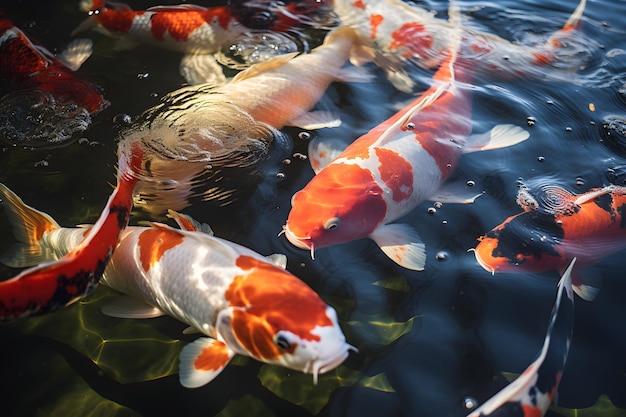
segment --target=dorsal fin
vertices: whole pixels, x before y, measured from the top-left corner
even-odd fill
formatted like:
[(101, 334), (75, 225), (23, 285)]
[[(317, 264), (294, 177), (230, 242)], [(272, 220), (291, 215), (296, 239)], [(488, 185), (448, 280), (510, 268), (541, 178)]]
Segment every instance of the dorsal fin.
[(273, 57), (266, 61), (258, 63), (239, 73), (233, 78), (231, 82), (234, 83), (256, 76), (264, 72), (278, 68), (290, 62), (300, 52), (293, 52)]

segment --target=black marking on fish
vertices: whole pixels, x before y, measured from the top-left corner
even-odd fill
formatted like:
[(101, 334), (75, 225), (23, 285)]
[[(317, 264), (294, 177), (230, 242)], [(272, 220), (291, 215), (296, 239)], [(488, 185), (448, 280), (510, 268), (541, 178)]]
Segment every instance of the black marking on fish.
[(616, 213), (613, 206), (613, 201), (614, 203), (613, 197), (611, 193), (607, 193), (598, 197), (594, 199), (594, 203), (599, 207), (605, 211), (610, 214), (612, 222), (615, 222)]
[(497, 247), (492, 251), (492, 256), (498, 258), (506, 258), (512, 263), (523, 263), (524, 260), (519, 258), (518, 255), (531, 256), (538, 259), (547, 254), (553, 256), (561, 256), (555, 247), (561, 243), (564, 237), (564, 230), (557, 222), (554, 216), (537, 211), (531, 211), (520, 214), (504, 224), (502, 229), (498, 230), (493, 230), (487, 233), (487, 237), (495, 238), (498, 242)]

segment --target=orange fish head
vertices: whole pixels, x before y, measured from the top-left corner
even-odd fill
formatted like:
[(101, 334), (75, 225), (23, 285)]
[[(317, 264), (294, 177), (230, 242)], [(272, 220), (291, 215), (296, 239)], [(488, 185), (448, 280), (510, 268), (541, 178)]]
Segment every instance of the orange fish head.
[(283, 230), (287, 238), (297, 248), (313, 250), (351, 241), (369, 236), (383, 220), (387, 211), (387, 206), (383, 196), (383, 190), (374, 180), (371, 172), (356, 165), (328, 165), (302, 190), (292, 196), (292, 207)]
[(493, 274), (497, 272), (542, 272), (557, 268), (565, 262), (562, 244), (564, 234), (554, 217), (543, 215), (530, 211), (509, 218), (479, 239), (479, 244), (473, 250), (477, 261), (483, 268)]
[(354, 348), (347, 343), (338, 322), (335, 310), (326, 304), (310, 287), (288, 272), (278, 267), (250, 257), (240, 256), (238, 266), (248, 273), (236, 277), (226, 293), (230, 306), (219, 314), (217, 322), (217, 333), (234, 352), (254, 358), (266, 363), (275, 364), (312, 374), (316, 381), (318, 375), (333, 369), (343, 362)]

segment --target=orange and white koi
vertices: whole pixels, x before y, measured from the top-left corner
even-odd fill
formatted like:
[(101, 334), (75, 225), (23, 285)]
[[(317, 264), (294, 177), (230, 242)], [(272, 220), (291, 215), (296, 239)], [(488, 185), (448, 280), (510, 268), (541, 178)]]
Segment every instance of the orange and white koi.
[[(137, 182), (137, 178), (131, 172), (141, 161), (140, 151), (136, 149), (128, 160), (124, 155), (119, 162), (117, 187), (111, 195), (103, 211), (95, 224), (88, 233), (84, 233), (68, 253), (60, 259), (43, 263), (23, 271), (13, 278), (0, 282), (0, 320), (7, 320), (45, 314), (58, 310), (84, 297), (94, 290), (117, 245), (121, 231), (125, 228), (128, 222), (132, 205), (133, 190)], [(49, 231), (49, 225), (41, 224), (30, 230), (34, 238), (39, 239)], [(9, 194), (3, 193), (5, 198), (10, 198)]]
[[(166, 314), (189, 325), (189, 331), (197, 331), (207, 335), (185, 346), (180, 354), (180, 382), (187, 387), (199, 387), (214, 379), (227, 365), (235, 354), (245, 355), (270, 364), (276, 364), (311, 374), (316, 382), (318, 376), (340, 365), (354, 348), (346, 342), (338, 322), (335, 310), (329, 306), (308, 286), (285, 269), (286, 259), (283, 255), (263, 256), (247, 248), (213, 236), (209, 228), (186, 216), (170, 211), (171, 215), (184, 230), (175, 229), (160, 223), (152, 223), (150, 227), (129, 226), (123, 232), (119, 243), (105, 271), (101, 282), (127, 295), (102, 308), (105, 314), (126, 318), (149, 318)], [(79, 242), (85, 232), (85, 228), (62, 228), (49, 216), (26, 205), (6, 187), (0, 185), (0, 194), (3, 198), (19, 244), (0, 259), (5, 263), (15, 266), (47, 259), (57, 259)]]
[[(444, 59), (450, 33), (456, 30), (447, 20), (436, 18), (434, 13), (400, 0), (334, 0), (334, 8), (342, 23), (357, 27), (362, 34), (372, 39), (383, 54), (395, 55), (427, 69), (439, 67)], [(482, 32), (469, 26), (462, 29), (463, 43), (459, 52), (460, 58), (472, 60), (474, 71), (492, 76), (496, 75), (503, 77), (536, 75), (542, 77), (553, 75), (557, 76), (559, 71), (546, 72), (546, 66), (568, 70), (575, 69), (580, 63), (580, 59), (573, 59), (577, 53), (584, 53), (584, 47), (576, 36), (586, 4), (586, 0), (581, 1), (562, 29), (553, 34), (543, 43), (535, 45), (525, 45), (511, 42), (495, 35)], [(560, 71), (561, 75), (572, 71)]]
[[(90, 115), (101, 111), (110, 104), (104, 97), (100, 89), (74, 73), (89, 56), (91, 52), (91, 42), (84, 39), (74, 41), (59, 57), (55, 56), (42, 45), (32, 39), (20, 29), (0, 9), (0, 77), (14, 84), (17, 89), (1, 98), (2, 116), (1, 129), (4, 135), (16, 142), (27, 140), (30, 146), (34, 141), (26, 136), (34, 136), (33, 132), (22, 132), (29, 113), (33, 120), (37, 120), (37, 126), (28, 126), (34, 129), (46, 130), (51, 137), (50, 130), (63, 137), (41, 139), (62, 141), (75, 132), (84, 131), (91, 122)], [(51, 112), (56, 115), (59, 128), (46, 126), (42, 129), (45, 120), (51, 119)], [(31, 108), (23, 108), (32, 103)]]
[(573, 335), (574, 319), (574, 299), (571, 281), (571, 274), (576, 258), (574, 258), (565, 271), (560, 281), (555, 304), (553, 308), (543, 347), (538, 356), (520, 376), (488, 400), (478, 408), (470, 413), (467, 417), (543, 417), (554, 400), (565, 367)]
[[(179, 210), (187, 205), (192, 186), (199, 176), (213, 169), (226, 166), (251, 166), (267, 157), (271, 144), (286, 140), (279, 130), (285, 126), (296, 126), (306, 129), (336, 126), (341, 122), (333, 113), (321, 111), (310, 111), (323, 95), (330, 84), (337, 81), (358, 82), (371, 80), (370, 74), (359, 67), (343, 65), (351, 58), (359, 62), (371, 59), (372, 49), (350, 28), (340, 28), (328, 34), (323, 44), (307, 54), (285, 54), (255, 65), (239, 73), (228, 83), (217, 88), (209, 84), (181, 88), (165, 96), (160, 104), (144, 112), (132, 126), (122, 133), (119, 152), (124, 152), (127, 147), (139, 143), (146, 155), (141, 193), (146, 196), (145, 209), (153, 213), (162, 213), (169, 208)], [(136, 203), (144, 206), (141, 200)]]
[[(577, 267), (583, 267), (593, 265), (601, 259), (626, 247), (626, 219), (623, 213), (626, 203), (626, 187), (612, 185), (601, 188), (596, 188), (580, 195), (576, 195), (558, 186), (543, 186), (537, 196), (533, 196), (526, 187), (520, 188), (517, 201), (525, 211), (509, 217), (482, 237), (473, 251), (479, 264), (486, 270), (492, 273), (501, 272), (542, 272), (554, 269), (562, 271), (573, 257), (577, 258)], [(582, 277), (575, 273), (573, 279), (573, 287), (575, 292), (584, 299), (593, 299), (597, 292), (597, 288), (587, 285)]]
[[(520, 128), (509, 125), (496, 126), (488, 135), (470, 135), (472, 129), (471, 112), (471, 99), (468, 89), (461, 84), (470, 78), (469, 72), (456, 61), (460, 35), (452, 43), (445, 62), (434, 75), (432, 87), (406, 107), (356, 140), (334, 159), (327, 154), (328, 165), (318, 162), (323, 156), (324, 150), (315, 155), (311, 154), (312, 165), (321, 167), (307, 185), (293, 196), (291, 209), (284, 230), (287, 239), (297, 247), (311, 250), (312, 257), (317, 249), (366, 237), (372, 238), (388, 256), (400, 265), (413, 270), (422, 270), (425, 263), (425, 247), (416, 231), (408, 225), (390, 223), (412, 210), (421, 202), (435, 197), (444, 182), (454, 170), (461, 155), (465, 153), (510, 146), (526, 139), (529, 134)], [(447, 201), (464, 200), (456, 196), (448, 196)], [(436, 199), (444, 201), (440, 194)]]

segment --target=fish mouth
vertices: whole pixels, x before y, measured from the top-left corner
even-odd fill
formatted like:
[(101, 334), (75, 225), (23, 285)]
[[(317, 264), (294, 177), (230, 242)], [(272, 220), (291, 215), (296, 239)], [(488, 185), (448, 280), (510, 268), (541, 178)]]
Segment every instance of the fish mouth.
[(313, 377), (314, 384), (316, 385), (318, 381), (318, 376), (334, 369), (346, 360), (349, 355), (350, 351), (358, 352), (357, 348), (351, 345), (346, 343), (343, 350), (339, 351), (338, 354), (331, 357), (323, 358), (319, 358), (314, 361), (310, 367), (309, 370)]
[(314, 261), (314, 245), (310, 236), (305, 237), (301, 237), (296, 235), (291, 231), (287, 225), (284, 225), (281, 234), (284, 233), (287, 239), (291, 244), (300, 249), (309, 250), (311, 251), (311, 257)]

